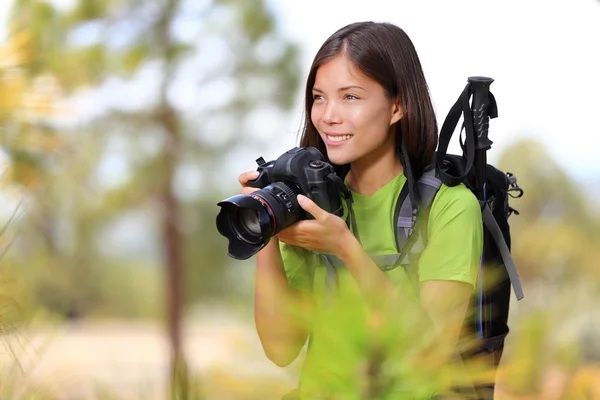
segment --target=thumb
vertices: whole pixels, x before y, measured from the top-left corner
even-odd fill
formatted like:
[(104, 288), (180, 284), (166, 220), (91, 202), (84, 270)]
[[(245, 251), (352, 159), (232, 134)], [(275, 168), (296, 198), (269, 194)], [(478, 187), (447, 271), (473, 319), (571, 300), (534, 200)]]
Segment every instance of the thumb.
[(309, 213), (316, 219), (320, 219), (324, 217), (328, 214), (325, 210), (321, 209), (316, 203), (307, 197), (303, 195), (299, 194), (297, 198), (299, 204), (303, 209)]

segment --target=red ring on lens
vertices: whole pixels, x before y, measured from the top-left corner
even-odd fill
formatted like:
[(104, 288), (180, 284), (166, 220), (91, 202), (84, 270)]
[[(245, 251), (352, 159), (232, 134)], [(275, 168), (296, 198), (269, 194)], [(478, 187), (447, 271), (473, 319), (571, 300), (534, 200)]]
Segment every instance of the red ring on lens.
[(273, 211), (270, 206), (264, 199), (259, 196), (255, 195), (251, 193), (251, 194), (248, 195), (258, 200), (267, 208), (273, 222), (273, 232), (277, 231), (276, 230), (276, 220)]

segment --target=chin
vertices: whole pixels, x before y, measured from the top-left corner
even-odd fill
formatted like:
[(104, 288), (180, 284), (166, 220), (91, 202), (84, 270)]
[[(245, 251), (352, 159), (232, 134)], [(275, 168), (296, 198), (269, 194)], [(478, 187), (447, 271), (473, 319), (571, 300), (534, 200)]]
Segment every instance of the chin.
[(355, 160), (349, 152), (340, 151), (337, 149), (327, 149), (327, 155), (329, 160), (332, 164), (340, 166), (342, 165), (349, 164)]

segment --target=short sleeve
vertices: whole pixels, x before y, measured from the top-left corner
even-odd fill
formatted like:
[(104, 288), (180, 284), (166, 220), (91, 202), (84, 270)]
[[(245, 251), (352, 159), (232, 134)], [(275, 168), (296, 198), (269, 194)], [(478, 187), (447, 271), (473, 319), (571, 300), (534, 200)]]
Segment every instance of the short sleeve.
[(432, 280), (446, 280), (463, 282), (475, 285), (477, 273), (483, 246), (483, 228), (481, 212), (478, 200), (470, 190), (462, 184), (454, 187), (442, 186), (432, 205), (427, 226), (427, 244), (419, 261), (419, 278), (421, 282)]
[(281, 242), (279, 244), (283, 263), (289, 285), (291, 287), (304, 292), (310, 292), (312, 285), (312, 279), (309, 253), (303, 249), (295, 246), (291, 246)]

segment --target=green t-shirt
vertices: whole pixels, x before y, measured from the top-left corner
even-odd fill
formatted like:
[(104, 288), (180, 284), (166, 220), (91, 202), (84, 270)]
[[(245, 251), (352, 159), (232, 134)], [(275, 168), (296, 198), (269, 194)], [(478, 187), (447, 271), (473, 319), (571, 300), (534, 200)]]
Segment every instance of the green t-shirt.
[[(309, 346), (301, 378), (300, 391), (307, 398), (316, 393), (322, 393), (324, 386), (346, 399), (358, 398), (361, 390), (361, 372), (370, 361), (364, 359), (370, 338), (368, 308), (361, 295), (357, 283), (346, 269), (337, 267), (337, 283), (333, 302), (323, 303), (327, 295), (326, 270), (321, 258), (305, 250), (281, 244), (281, 253), (290, 286), (310, 294), (315, 300), (316, 308)], [(475, 285), (483, 242), (481, 213), (478, 201), (471, 191), (463, 185), (452, 187), (442, 185), (437, 194), (430, 209), (427, 227), (427, 244), (421, 255), (418, 265), (418, 278), (421, 283), (430, 280), (444, 280), (464, 282)], [(356, 217), (357, 227), (364, 250), (371, 255), (397, 253), (393, 216), (399, 194), (406, 180), (404, 174), (400, 174), (371, 196), (352, 193), (354, 200), (353, 207)], [(408, 297), (418, 301), (418, 297), (410, 279), (402, 266), (385, 272), (388, 276)], [(391, 333), (392, 340), (402, 335), (402, 331)], [(406, 376), (399, 363), (397, 376)], [(403, 309), (398, 309), (399, 316)], [(400, 330), (408, 328), (400, 326)]]

